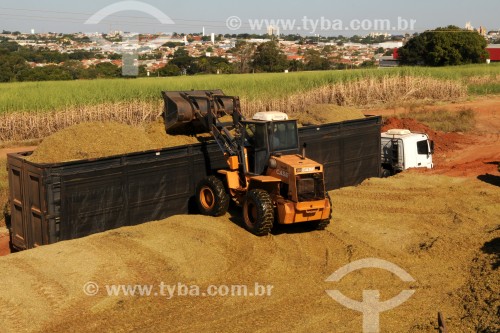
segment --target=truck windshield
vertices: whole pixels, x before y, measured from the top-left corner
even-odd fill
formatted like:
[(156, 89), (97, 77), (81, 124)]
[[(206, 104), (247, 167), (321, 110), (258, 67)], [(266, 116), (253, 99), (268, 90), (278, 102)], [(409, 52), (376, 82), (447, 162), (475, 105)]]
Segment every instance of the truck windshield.
[(273, 151), (281, 151), (297, 149), (298, 145), (297, 126), (296, 121), (286, 121), (282, 122), (272, 122), (271, 127), (270, 144)]

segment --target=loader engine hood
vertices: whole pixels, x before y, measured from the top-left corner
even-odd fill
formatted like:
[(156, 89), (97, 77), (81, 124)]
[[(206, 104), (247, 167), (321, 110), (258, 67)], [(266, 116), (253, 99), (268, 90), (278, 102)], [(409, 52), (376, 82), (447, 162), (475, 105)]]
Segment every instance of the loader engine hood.
[[(296, 175), (323, 172), (323, 166), (319, 163), (313, 160), (307, 158), (303, 159), (301, 155), (285, 155), (287, 156), (271, 157), (270, 162), (270, 169), (274, 170), (278, 176), (280, 176), (284, 182), (286, 177), (286, 181), (288, 181), (289, 175)], [(275, 163), (277, 168), (272, 169)], [(274, 159), (276, 163), (272, 161)]]
[(303, 202), (308, 201), (321, 200), (325, 198), (325, 192), (323, 166), (319, 163), (313, 160), (307, 158), (303, 159), (300, 155), (285, 155), (287, 156), (271, 157), (267, 174), (280, 179), (283, 182), (281, 194), (282, 196), (295, 202)]

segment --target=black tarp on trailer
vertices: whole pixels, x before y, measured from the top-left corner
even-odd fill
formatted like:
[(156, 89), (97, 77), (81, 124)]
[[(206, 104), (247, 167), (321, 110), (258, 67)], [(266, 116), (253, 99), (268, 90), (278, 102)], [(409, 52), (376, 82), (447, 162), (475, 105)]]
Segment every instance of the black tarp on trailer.
[[(226, 167), (225, 160), (216, 143), (204, 143), (155, 151), (139, 152), (106, 158), (43, 165), (30, 162), (24, 158), (31, 153), (8, 154), (9, 186), (11, 210), (11, 241), (14, 248), (21, 250), (77, 238), (112, 229), (162, 219), (173, 215), (194, 212), (193, 197), (197, 183), (206, 176)], [(299, 133), (300, 142), (307, 144), (307, 153), (309, 157), (325, 165), (326, 188), (330, 190), (346, 186), (357, 185), (365, 179), (380, 176), (380, 117), (368, 117), (364, 119), (300, 128)]]

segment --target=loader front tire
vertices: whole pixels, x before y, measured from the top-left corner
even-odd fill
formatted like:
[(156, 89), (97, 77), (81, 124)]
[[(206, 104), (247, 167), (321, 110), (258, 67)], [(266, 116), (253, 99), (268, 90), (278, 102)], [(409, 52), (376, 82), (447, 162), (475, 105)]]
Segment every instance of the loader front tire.
[(270, 195), (266, 191), (259, 189), (253, 189), (247, 193), (243, 207), (243, 216), (246, 229), (257, 236), (263, 236), (268, 235), (273, 227), (274, 219), (274, 209)]
[(197, 204), (201, 214), (215, 217), (224, 215), (228, 209), (230, 199), (221, 180), (214, 176), (209, 176), (201, 181), (197, 186), (196, 197)]

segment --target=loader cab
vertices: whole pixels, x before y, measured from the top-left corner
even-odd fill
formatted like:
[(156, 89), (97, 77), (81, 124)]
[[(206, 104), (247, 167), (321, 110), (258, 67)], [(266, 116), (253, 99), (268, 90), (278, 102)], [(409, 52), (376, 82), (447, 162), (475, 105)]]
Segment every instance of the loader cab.
[(264, 173), (267, 167), (269, 159), (272, 155), (279, 155), (296, 154), (299, 152), (298, 141), (298, 129), (296, 120), (289, 120), (286, 114), (278, 112), (263, 112), (255, 115), (253, 120), (245, 121), (241, 121), (244, 127), (243, 138), (243, 145), (247, 151), (248, 167), (248, 173), (260, 175)]

